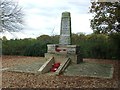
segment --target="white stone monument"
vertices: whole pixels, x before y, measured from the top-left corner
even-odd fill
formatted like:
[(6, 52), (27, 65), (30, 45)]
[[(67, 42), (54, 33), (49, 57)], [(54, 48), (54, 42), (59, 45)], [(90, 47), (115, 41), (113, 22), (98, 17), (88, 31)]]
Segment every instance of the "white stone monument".
[(71, 45), (71, 19), (70, 12), (64, 12), (63, 11), (61, 20), (60, 35), (59, 44), (48, 44), (47, 47), (47, 53), (45, 53), (45, 57), (48, 58), (53, 57), (60, 62), (62, 61), (62, 58), (70, 58), (73, 63), (77, 63), (77, 64), (81, 62), (82, 62), (82, 58), (80, 50), (80, 47), (76, 45)]
[(71, 43), (71, 17), (69, 12), (63, 12), (62, 15), (61, 22), (60, 35), (59, 44), (66, 45), (70, 45)]

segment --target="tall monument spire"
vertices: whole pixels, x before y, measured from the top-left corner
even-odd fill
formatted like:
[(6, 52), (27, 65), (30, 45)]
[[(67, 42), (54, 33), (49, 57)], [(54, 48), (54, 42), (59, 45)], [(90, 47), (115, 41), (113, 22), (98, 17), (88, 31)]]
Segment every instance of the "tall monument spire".
[(70, 45), (71, 43), (71, 19), (70, 12), (63, 12), (62, 15), (61, 21), (60, 34), (59, 44), (64, 45)]
[[(57, 60), (54, 60), (62, 63), (65, 62), (65, 64), (63, 65), (67, 66), (70, 62), (70, 60), (74, 63), (78, 64), (79, 63), (83, 61), (80, 50), (80, 46), (76, 45), (71, 45), (71, 17), (70, 12), (63, 12), (62, 15), (61, 20), (60, 35), (59, 44), (48, 44), (47, 47), (48, 47), (47, 49), (47, 53), (45, 53), (45, 57), (48, 58), (53, 57)], [(63, 58), (70, 58), (66, 61), (64, 61)], [(63, 59), (60, 59), (61, 58)]]

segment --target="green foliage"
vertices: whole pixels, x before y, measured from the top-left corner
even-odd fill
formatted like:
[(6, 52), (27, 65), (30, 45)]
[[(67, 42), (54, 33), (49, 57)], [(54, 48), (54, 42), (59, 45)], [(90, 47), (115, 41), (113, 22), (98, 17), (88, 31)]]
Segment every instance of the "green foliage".
[(106, 39), (107, 39), (107, 36), (101, 34), (97, 35), (96, 34), (92, 34), (90, 35), (86, 35), (86, 38), (85, 43), (84, 43), (80, 46), (83, 46), (84, 54), (82, 54), (86, 56), (84, 57), (98, 58), (106, 58), (106, 52), (107, 54), (106, 49), (107, 43), (108, 43)]
[(48, 44), (52, 43), (50, 44), (54, 43), (52, 44), (58, 44), (59, 42), (59, 35), (52, 36), (46, 35), (42, 35), (38, 37), (37, 36), (37, 40), (42, 43), (50, 43)]
[[(120, 35), (119, 33), (107, 34), (94, 34), (86, 35), (81, 33), (79, 34), (72, 34), (72, 44), (75, 45), (80, 45), (81, 49), (80, 51), (82, 52), (83, 58), (96, 58), (113, 59), (120, 59), (120, 55), (119, 50), (120, 52)], [(3, 40), (3, 54), (6, 55), (17, 55), (34, 56), (44, 56), (44, 53), (48, 52), (47, 51), (47, 44), (58, 44), (59, 40), (59, 36), (58, 35), (54, 36), (43, 35), (35, 39), (30, 39), (32, 38), (27, 39), (23, 39), (17, 40), (19, 39), (13, 40)]]
[(6, 41), (7, 39), (4, 35), (2, 38), (3, 41)]
[(44, 53), (46, 53), (47, 46), (46, 48), (47, 44), (38, 42), (35, 43), (30, 45), (25, 49), (24, 55), (27, 56), (44, 56)]
[(109, 38), (106, 40), (108, 41), (107, 46), (105, 49), (107, 50), (106, 56), (110, 58), (116, 59), (120, 59), (120, 52), (119, 54), (120, 48), (120, 1), (112, 3), (110, 2), (92, 2), (91, 5), (92, 3), (90, 10), (90, 12), (94, 14), (94, 18), (91, 21), (91, 26), (95, 34), (101, 34), (99, 33), (105, 34), (109, 34)]
[(111, 42), (110, 41), (110, 46), (112, 50), (112, 53), (111, 53), (113, 57), (111, 58), (120, 59), (120, 33), (113, 33), (109, 35), (109, 39)]
[(37, 37), (37, 40), (41, 41), (39, 42), (50, 43), (51, 41), (51, 37), (48, 35), (42, 35), (39, 37)]
[(100, 33), (107, 33), (120, 32), (120, 2), (110, 3), (112, 2), (91, 2), (92, 6), (91, 4), (90, 12), (94, 14), (94, 17), (91, 21), (91, 26), (94, 32), (95, 33), (99, 34)]
[(59, 35), (54, 35), (56, 36), (51, 36), (51, 43), (54, 44), (58, 44), (59, 42)]
[(10, 39), (12, 40), (3, 41), (3, 48), (2, 53), (6, 55), (23, 55), (24, 51), (27, 46), (28, 45), (29, 45), (34, 42), (34, 38), (33, 40), (31, 39), (32, 40), (29, 39), (19, 40), (15, 39), (15, 40)]

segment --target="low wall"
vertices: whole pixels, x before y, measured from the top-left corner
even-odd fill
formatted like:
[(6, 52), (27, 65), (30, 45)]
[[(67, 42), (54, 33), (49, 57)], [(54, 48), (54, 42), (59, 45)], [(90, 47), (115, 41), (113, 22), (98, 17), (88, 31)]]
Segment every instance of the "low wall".
[(64, 71), (69, 64), (71, 60), (70, 58), (65, 58), (65, 60), (63, 62), (60, 66), (55, 73), (57, 75), (58, 75)]
[(50, 59), (48, 60), (42, 65), (38, 71), (39, 72), (43, 74), (44, 73), (49, 72), (52, 67), (52, 64), (56, 63), (55, 62), (54, 57), (50, 57), (52, 58), (48, 58)]

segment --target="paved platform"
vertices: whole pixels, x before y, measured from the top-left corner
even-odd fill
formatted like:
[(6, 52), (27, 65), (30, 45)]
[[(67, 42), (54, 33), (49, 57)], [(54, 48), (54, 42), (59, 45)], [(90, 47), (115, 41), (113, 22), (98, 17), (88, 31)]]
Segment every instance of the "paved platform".
[(11, 67), (8, 67), (10, 68), (6, 70), (8, 71), (19, 72), (30, 73), (34, 73), (34, 74), (38, 73), (39, 68), (43, 65), (46, 60), (43, 60), (39, 61), (33, 62), (29, 64), (23, 64)]
[[(106, 78), (112, 78), (114, 69), (112, 65), (110, 64), (103, 64), (88, 62), (82, 62), (84, 63), (77, 64), (73, 64), (73, 63), (68, 66), (65, 70), (63, 74), (63, 75), (68, 76), (84, 76), (91, 77)], [(38, 71), (42, 65), (47, 61), (45, 60), (41, 61), (43, 60), (39, 61), (33, 62), (29, 64), (25, 64), (24, 66), (24, 64), (15, 66), (13, 67), (8, 67), (10, 68), (6, 70), (8, 71), (17, 72), (32, 73), (37, 74), (41, 73), (39, 72)], [(54, 75), (54, 73), (48, 72), (50, 73), (46, 73), (44, 74), (50, 75)]]
[(67, 69), (65, 70), (64, 75), (67, 76), (84, 76), (93, 77), (108, 78), (112, 78), (113, 74), (113, 70), (114, 70), (112, 65), (110, 64), (100, 64), (96, 63), (82, 62), (84, 63), (77, 64), (73, 64), (69, 65)]

